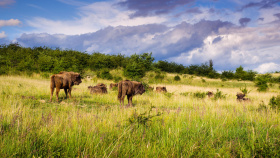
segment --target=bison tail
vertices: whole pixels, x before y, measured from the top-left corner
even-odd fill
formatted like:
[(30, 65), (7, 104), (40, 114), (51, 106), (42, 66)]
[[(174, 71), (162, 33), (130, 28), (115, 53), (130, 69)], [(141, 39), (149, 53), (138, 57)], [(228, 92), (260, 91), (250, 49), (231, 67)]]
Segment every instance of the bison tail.
[(54, 81), (55, 75), (52, 75), (51, 78), (50, 87), (51, 89), (55, 87), (55, 79)]
[(120, 100), (122, 96), (122, 82), (119, 82), (118, 87), (118, 100)]

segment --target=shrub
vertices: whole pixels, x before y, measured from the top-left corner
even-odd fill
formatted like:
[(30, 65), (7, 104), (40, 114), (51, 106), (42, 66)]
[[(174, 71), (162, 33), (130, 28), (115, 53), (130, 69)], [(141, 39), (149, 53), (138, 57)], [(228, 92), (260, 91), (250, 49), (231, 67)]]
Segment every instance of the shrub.
[(45, 72), (44, 72), (40, 74), (41, 77), (47, 79), (49, 79), (51, 75), (49, 73)]
[(214, 95), (214, 98), (215, 100), (218, 99), (226, 98), (226, 94), (223, 94), (218, 88), (217, 91)]
[(141, 114), (137, 113), (136, 110), (134, 111), (133, 112), (129, 118), (128, 119), (129, 123), (132, 124), (137, 124), (139, 128), (139, 125), (143, 125), (147, 127), (148, 126), (151, 124), (152, 120), (150, 120), (154, 117), (159, 116), (163, 113), (158, 112), (157, 114), (153, 115), (151, 115), (152, 109), (156, 107), (152, 106), (151, 106), (149, 111), (147, 111)]
[(142, 82), (143, 85), (146, 91), (150, 90), (149, 89), (149, 86), (146, 82)]
[(274, 97), (274, 96), (270, 99), (269, 104), (271, 107), (271, 108), (276, 109), (280, 109), (280, 95), (276, 96), (278, 97)]
[(123, 80), (122, 77), (118, 76), (114, 76), (113, 79), (115, 83), (117, 83), (122, 80)]
[(180, 95), (185, 96), (190, 96), (188, 95), (192, 94), (192, 92), (182, 92), (184, 93), (180, 93)]
[(108, 69), (102, 69), (101, 71), (97, 72), (97, 77), (100, 78), (110, 80), (114, 79), (113, 78), (113, 77), (110, 73)]
[(201, 77), (201, 81), (204, 83), (206, 83), (206, 80), (202, 78)]
[(241, 87), (240, 89), (242, 93), (246, 95), (250, 93), (252, 90), (248, 90), (246, 87), (246, 83), (244, 88)]
[(171, 98), (174, 94), (174, 93), (167, 92), (163, 94), (168, 98)]
[(145, 75), (145, 69), (144, 67), (140, 65), (135, 62), (128, 64), (124, 69), (124, 76), (125, 76), (132, 79), (137, 80), (138, 80), (144, 77)]
[(174, 78), (175, 81), (180, 81), (181, 80), (180, 76), (176, 75)]
[(205, 99), (206, 93), (204, 92), (195, 92), (193, 95), (194, 97), (203, 99), (204, 97)]
[(268, 84), (267, 84), (271, 78), (271, 75), (270, 74), (267, 74), (263, 75), (259, 75), (259, 76), (255, 78), (255, 86), (258, 87), (258, 91), (267, 91), (268, 87)]

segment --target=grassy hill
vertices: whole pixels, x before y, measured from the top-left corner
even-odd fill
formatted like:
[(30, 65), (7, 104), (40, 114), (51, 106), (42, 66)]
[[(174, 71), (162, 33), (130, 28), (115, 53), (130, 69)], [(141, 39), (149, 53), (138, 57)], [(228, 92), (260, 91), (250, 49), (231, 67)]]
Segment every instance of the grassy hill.
[[(59, 102), (49, 102), (50, 95), (49, 80), (37, 74), (29, 76), (0, 76), (0, 157), (7, 157), (141, 157), (279, 157), (280, 151), (279, 125), (280, 119), (278, 111), (268, 105), (271, 98), (280, 94), (279, 84), (271, 84), (267, 92), (258, 92), (253, 82), (232, 80), (210, 79), (187, 75), (180, 75), (180, 81), (174, 81), (175, 74), (166, 73), (164, 79), (160, 80), (155, 79), (156, 72), (148, 72), (142, 80), (153, 87), (160, 86), (166, 86), (168, 93), (146, 92), (142, 95), (133, 97), (133, 107), (121, 107), (117, 99), (117, 91), (108, 90), (108, 94), (101, 95), (89, 93), (87, 87), (99, 83), (104, 83), (108, 86), (114, 81), (97, 78), (95, 72), (87, 72), (91, 79), (84, 79), (80, 85), (73, 87), (72, 99), (64, 99), (65, 95), (63, 91), (60, 91)], [(251, 90), (247, 97), (252, 100), (248, 102), (240, 102), (236, 100), (236, 94), (246, 84), (247, 89)], [(201, 95), (210, 90), (216, 93), (218, 88), (222, 97), (211, 98)], [(111, 70), (112, 75), (120, 74), (121, 70)]]

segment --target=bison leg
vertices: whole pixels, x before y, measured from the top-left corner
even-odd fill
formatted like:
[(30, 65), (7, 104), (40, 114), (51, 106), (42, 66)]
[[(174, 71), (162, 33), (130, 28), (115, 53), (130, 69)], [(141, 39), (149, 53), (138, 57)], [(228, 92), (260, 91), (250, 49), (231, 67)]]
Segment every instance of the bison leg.
[(51, 90), (50, 102), (52, 102), (53, 93), (54, 89), (53, 87), (50, 88)]
[(124, 101), (125, 95), (122, 95), (120, 99), (120, 106), (123, 105), (124, 107)]
[(132, 106), (132, 95), (127, 95), (128, 102), (128, 106)]
[(69, 98), (71, 99), (72, 98), (71, 95), (71, 86), (68, 90)]
[(64, 88), (65, 96), (66, 94), (66, 100), (67, 98), (67, 88)]
[(56, 95), (57, 103), (59, 101), (58, 96), (60, 89), (61, 88), (56, 88)]

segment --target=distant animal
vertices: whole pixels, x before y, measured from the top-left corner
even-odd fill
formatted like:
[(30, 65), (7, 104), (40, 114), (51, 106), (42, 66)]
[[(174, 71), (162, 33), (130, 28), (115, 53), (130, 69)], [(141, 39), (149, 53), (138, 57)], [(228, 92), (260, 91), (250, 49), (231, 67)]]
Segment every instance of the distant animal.
[(167, 91), (166, 87), (156, 87), (156, 92), (167, 92)]
[(249, 98), (243, 98), (243, 101), (247, 102), (251, 102), (251, 99)]
[(59, 101), (58, 98), (58, 96), (60, 89), (64, 89), (65, 94), (67, 99), (67, 94), (69, 94), (69, 98), (71, 98), (71, 94), (72, 86), (75, 85), (80, 85), (78, 84), (82, 83), (80, 74), (79, 73), (71, 72), (62, 71), (58, 74), (56, 74), (52, 75), (50, 79), (51, 79), (50, 86), (51, 92), (50, 101), (52, 101), (52, 99), (54, 88), (56, 88), (56, 100)]
[(208, 91), (207, 94), (207, 95), (209, 98), (214, 96), (214, 93), (212, 91)]
[(100, 83), (95, 86), (88, 86), (88, 90), (89, 88), (91, 95), (93, 93), (97, 93), (102, 94), (107, 93), (107, 86), (105, 84), (101, 83)]
[(109, 88), (111, 91), (114, 87), (118, 87), (118, 83), (111, 83)]
[(121, 80), (118, 84), (118, 100), (119, 100), (121, 105), (124, 105), (124, 100), (125, 96), (127, 96), (128, 102), (128, 106), (132, 106), (132, 100), (133, 96), (138, 94), (142, 95), (145, 91), (145, 89), (142, 83), (141, 82), (126, 80), (122, 81)]
[(237, 100), (241, 101), (241, 99), (242, 101), (245, 96), (245, 94), (241, 93), (238, 92), (236, 96), (237, 96)]

